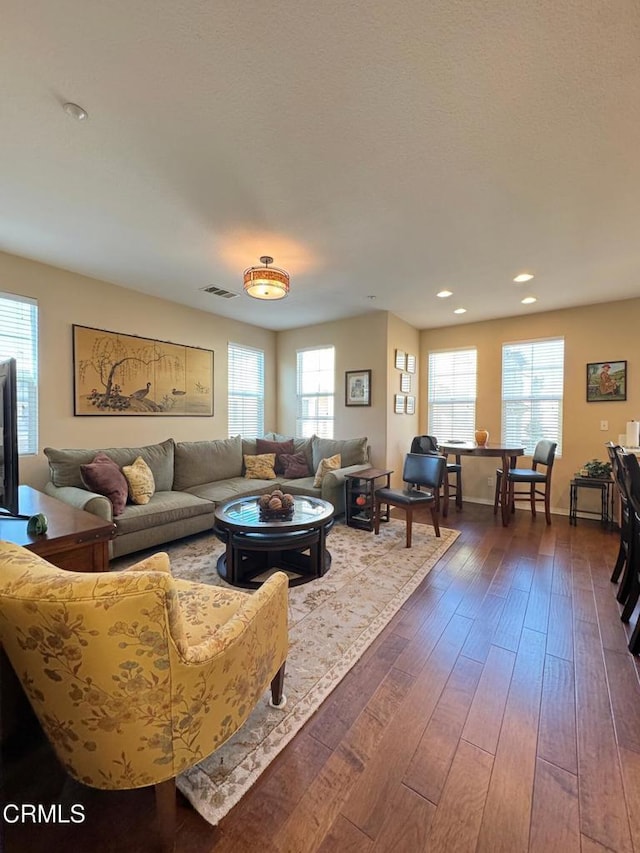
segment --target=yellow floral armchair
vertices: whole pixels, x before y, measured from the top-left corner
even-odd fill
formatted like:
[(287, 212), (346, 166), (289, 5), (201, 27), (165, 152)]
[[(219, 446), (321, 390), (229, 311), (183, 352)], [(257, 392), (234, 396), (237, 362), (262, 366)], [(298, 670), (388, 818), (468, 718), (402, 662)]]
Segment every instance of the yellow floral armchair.
[(165, 845), (170, 847), (175, 818), (175, 777), (222, 745), (243, 724), (271, 682), (273, 704), (283, 706), (282, 688), (288, 645), (287, 612), (288, 582), (285, 573), (277, 572), (253, 594), (172, 578), (167, 554), (161, 552), (121, 572), (79, 573), (61, 570), (24, 548), (0, 540), (0, 640), (31, 703), (61, 762), (74, 778), (95, 788), (122, 789), (156, 785), (158, 812)]

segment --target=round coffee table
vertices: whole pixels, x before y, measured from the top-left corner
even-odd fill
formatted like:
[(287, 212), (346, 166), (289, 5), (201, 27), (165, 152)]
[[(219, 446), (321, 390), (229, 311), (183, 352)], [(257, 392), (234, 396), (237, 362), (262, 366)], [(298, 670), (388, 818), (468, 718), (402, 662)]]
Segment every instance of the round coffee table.
[(247, 588), (258, 588), (272, 569), (280, 569), (290, 573), (290, 585), (295, 586), (320, 577), (327, 572), (331, 564), (331, 556), (326, 547), (326, 535), (333, 525), (334, 509), (332, 504), (318, 498), (296, 495), (294, 499), (294, 511), (291, 520), (273, 519), (261, 521), (258, 502), (260, 496), (255, 495), (231, 500), (215, 508), (214, 532), (227, 548), (217, 561), (217, 573), (231, 585)]

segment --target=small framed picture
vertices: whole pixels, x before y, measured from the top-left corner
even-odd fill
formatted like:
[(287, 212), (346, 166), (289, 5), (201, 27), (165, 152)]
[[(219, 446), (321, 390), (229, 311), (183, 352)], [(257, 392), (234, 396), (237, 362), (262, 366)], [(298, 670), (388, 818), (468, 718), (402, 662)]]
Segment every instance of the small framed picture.
[(412, 374), (416, 372), (416, 359), (415, 355), (407, 354), (406, 359), (406, 368), (407, 372)]
[(346, 371), (345, 376), (345, 406), (371, 406), (371, 370)]
[(395, 367), (399, 370), (404, 371), (406, 366), (406, 355), (404, 351), (396, 349), (395, 354)]
[(412, 390), (411, 385), (411, 375), (408, 373), (401, 373), (400, 389), (402, 393), (408, 393)]
[(399, 414), (404, 414), (405, 410), (405, 395), (401, 394), (396, 394), (394, 398), (394, 413)]
[(623, 401), (627, 400), (627, 361), (606, 361), (608, 362), (587, 363), (587, 377), (586, 402)]
[(415, 414), (415, 396), (406, 396), (406, 414), (412, 415)]

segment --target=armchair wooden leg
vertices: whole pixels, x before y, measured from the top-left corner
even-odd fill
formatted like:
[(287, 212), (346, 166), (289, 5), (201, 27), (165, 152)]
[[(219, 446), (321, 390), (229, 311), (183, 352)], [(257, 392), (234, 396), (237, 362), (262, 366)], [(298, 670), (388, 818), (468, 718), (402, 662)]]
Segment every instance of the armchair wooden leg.
[(274, 677), (271, 682), (271, 703), (272, 707), (283, 707), (286, 700), (283, 695), (284, 680), (286, 663), (286, 661), (284, 662)]
[(176, 793), (175, 778), (163, 782), (155, 785), (156, 812), (158, 825), (160, 836), (161, 848), (164, 853), (173, 853), (175, 846), (176, 824)]
[(437, 508), (434, 504), (431, 507), (432, 522), (435, 532), (436, 538), (441, 536), (439, 525), (439, 521)]

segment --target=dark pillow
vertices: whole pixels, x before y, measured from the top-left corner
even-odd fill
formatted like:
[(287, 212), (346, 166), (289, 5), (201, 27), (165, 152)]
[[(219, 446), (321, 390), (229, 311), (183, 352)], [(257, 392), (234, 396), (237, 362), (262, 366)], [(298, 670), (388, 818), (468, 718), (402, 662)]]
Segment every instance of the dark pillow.
[(290, 454), (294, 453), (294, 443), (293, 439), (280, 442), (261, 438), (256, 438), (256, 450), (257, 454), (276, 453), (275, 468), (275, 474), (284, 474), (284, 469), (280, 459), (282, 454)]
[(280, 461), (283, 467), (283, 476), (289, 479), (301, 478), (310, 476), (308, 464), (305, 454), (302, 451), (297, 453), (284, 453), (280, 455)]
[(85, 486), (91, 491), (106, 496), (112, 503), (114, 517), (123, 513), (126, 504), (128, 495), (128, 487), (127, 480), (117, 464), (104, 453), (98, 453), (91, 463), (80, 465), (80, 471), (82, 480)]

